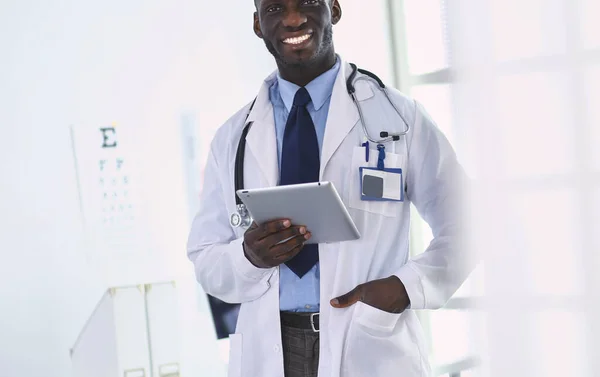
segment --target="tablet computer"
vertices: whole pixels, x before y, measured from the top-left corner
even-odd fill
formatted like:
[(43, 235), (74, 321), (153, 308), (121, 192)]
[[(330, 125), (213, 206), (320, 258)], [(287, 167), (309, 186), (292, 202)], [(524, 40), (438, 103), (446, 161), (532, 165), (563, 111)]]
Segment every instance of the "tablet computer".
[(237, 190), (237, 195), (245, 205), (253, 220), (258, 224), (280, 219), (290, 219), (293, 225), (304, 225), (313, 236), (305, 243), (309, 244), (322, 243), (331, 243), (360, 239), (360, 234), (350, 215), (333, 184), (329, 182), (318, 182), (316, 183), (298, 184), (256, 189)]

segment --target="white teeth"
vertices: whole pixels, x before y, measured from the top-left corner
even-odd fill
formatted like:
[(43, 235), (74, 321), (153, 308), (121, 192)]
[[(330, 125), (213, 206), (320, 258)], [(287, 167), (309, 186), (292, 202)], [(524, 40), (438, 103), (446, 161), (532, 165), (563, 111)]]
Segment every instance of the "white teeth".
[(309, 39), (311, 35), (310, 34), (306, 34), (306, 35), (300, 37), (288, 38), (283, 40), (284, 43), (288, 44), (292, 44), (296, 45), (301, 43)]

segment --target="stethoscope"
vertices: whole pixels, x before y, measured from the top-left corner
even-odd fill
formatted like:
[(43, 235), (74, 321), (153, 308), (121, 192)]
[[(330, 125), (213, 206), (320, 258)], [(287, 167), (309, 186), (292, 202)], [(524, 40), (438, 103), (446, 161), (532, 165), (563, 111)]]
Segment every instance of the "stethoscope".
[[(378, 76), (368, 71), (359, 68), (354, 64), (350, 63), (352, 71), (346, 83), (347, 91), (357, 108), (365, 137), (370, 142), (379, 145), (399, 140), (410, 131), (410, 127), (402, 115), (400, 111), (389, 96), (386, 86)], [(362, 80), (370, 80), (375, 81), (380, 89), (403, 122), (405, 126), (404, 131), (399, 133), (392, 133), (385, 131), (380, 132), (379, 139), (375, 139), (369, 134), (362, 108), (356, 94), (355, 83)], [(235, 188), (234, 192), (236, 204), (236, 212), (232, 213), (230, 217), (230, 225), (235, 228), (248, 228), (252, 223), (252, 219), (243, 203), (236, 193), (240, 190), (244, 189), (244, 159), (246, 143), (246, 137), (253, 122), (249, 122), (245, 126), (242, 133), (236, 153), (234, 180)], [(251, 104), (245, 119), (246, 122), (254, 106), (256, 99)], [(359, 71), (365, 77), (356, 77)]]

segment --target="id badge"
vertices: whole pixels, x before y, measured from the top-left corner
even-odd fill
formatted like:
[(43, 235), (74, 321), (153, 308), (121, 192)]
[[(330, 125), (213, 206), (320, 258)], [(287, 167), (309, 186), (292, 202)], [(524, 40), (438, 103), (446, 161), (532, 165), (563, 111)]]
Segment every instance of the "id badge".
[(404, 202), (403, 176), (402, 169), (398, 168), (386, 168), (382, 169), (367, 167), (360, 167), (360, 184), (361, 200), (366, 201), (391, 201)]

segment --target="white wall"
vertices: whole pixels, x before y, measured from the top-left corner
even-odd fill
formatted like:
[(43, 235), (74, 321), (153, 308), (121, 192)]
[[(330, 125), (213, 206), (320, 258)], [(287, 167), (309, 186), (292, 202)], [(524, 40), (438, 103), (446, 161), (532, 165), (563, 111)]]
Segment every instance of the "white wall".
[[(216, 127), (255, 95), (262, 79), (274, 66), (262, 43), (251, 32), (253, 6), (251, 0), (232, 2), (189, 0), (170, 2), (154, 0), (109, 1), (97, 2), (69, 0), (1, 0), (0, 5), (0, 126), (2, 131), (0, 205), (0, 335), (0, 369), (2, 375), (61, 377), (70, 374), (69, 350), (86, 319), (108, 285), (153, 280), (178, 279), (182, 293), (183, 323), (191, 326), (197, 318), (191, 266), (184, 256), (188, 223), (179, 131), (182, 114), (193, 114), (203, 146), (210, 139)], [(94, 265), (88, 263), (68, 126), (104, 126), (113, 122), (138, 130), (146, 194), (151, 198), (149, 226), (158, 252), (144, 260), (122, 261), (121, 269), (132, 271), (120, 281), (107, 281)], [(339, 52), (388, 80), (391, 73), (387, 51), (387, 25), (383, 7), (366, 6), (359, 0), (343, 1), (345, 13), (342, 22), (334, 33)], [(186, 334), (184, 355), (197, 361), (189, 363), (188, 372), (201, 366), (200, 336), (212, 336), (210, 324), (205, 321)], [(209, 315), (205, 312), (199, 315), (206, 320)]]

